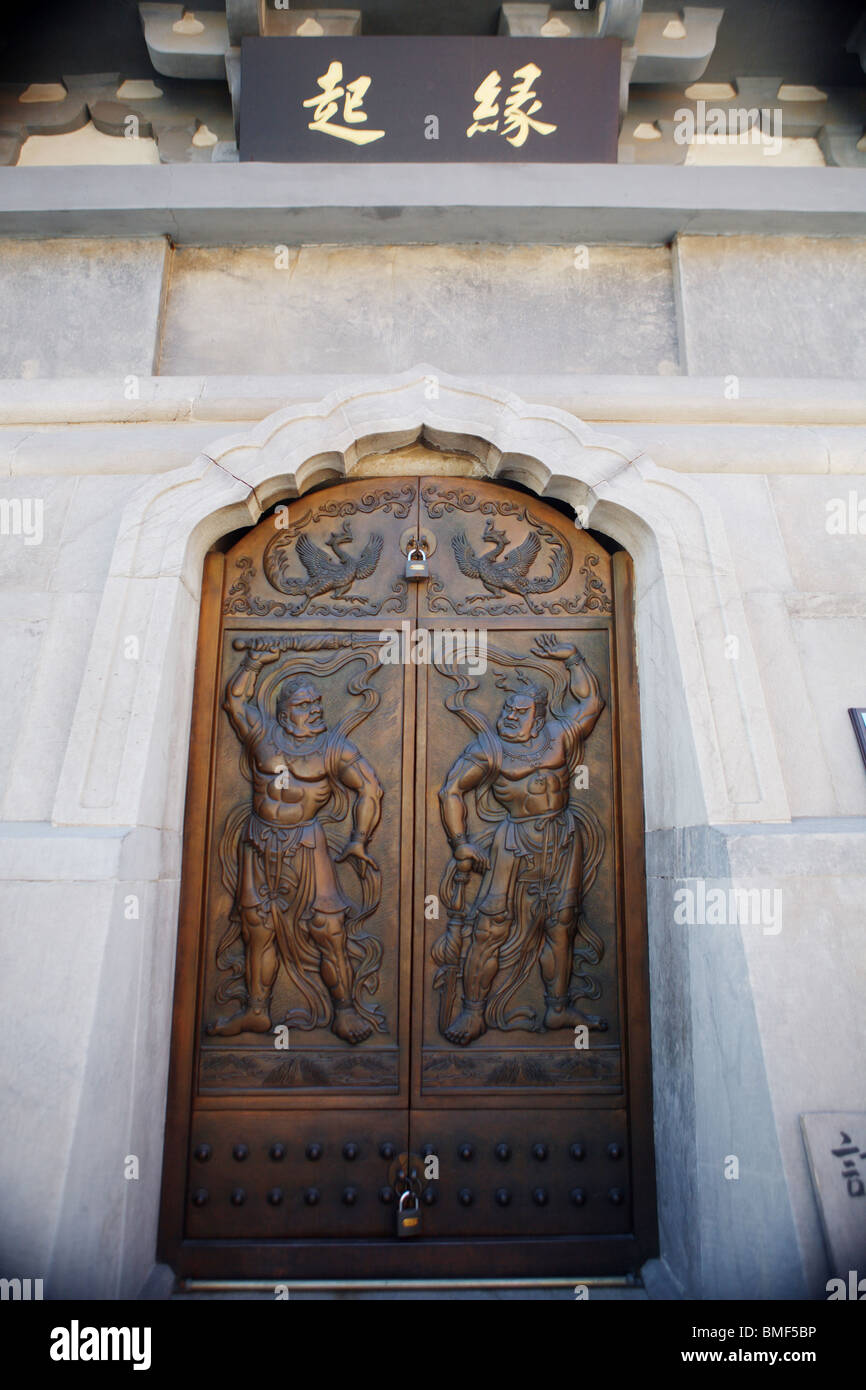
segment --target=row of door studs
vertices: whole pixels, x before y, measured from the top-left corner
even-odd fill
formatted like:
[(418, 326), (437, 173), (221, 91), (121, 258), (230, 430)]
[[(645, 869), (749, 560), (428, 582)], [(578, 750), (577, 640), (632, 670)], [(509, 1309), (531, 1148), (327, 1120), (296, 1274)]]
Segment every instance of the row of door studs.
[[(357, 1143), (350, 1141), (342, 1146), (342, 1157), (347, 1161), (353, 1161), (361, 1157), (361, 1149)], [(306, 1145), (305, 1156), (309, 1161), (319, 1161), (324, 1155), (324, 1144), (313, 1142)], [(504, 1141), (494, 1145), (493, 1154), (500, 1162), (507, 1162), (512, 1156), (512, 1147)], [(213, 1156), (213, 1147), (207, 1143), (199, 1143), (192, 1154), (198, 1162), (206, 1162)], [(462, 1161), (471, 1162), (476, 1155), (476, 1149), (472, 1144), (464, 1143), (457, 1146), (457, 1155)], [(288, 1154), (287, 1146), (281, 1143), (273, 1143), (268, 1150), (269, 1157), (274, 1161), (282, 1161)], [(244, 1143), (236, 1143), (232, 1149), (232, 1157), (240, 1163), (250, 1157), (250, 1147)], [(549, 1145), (537, 1142), (531, 1149), (532, 1157), (538, 1161), (545, 1161), (550, 1155)], [(569, 1156), (576, 1161), (583, 1161), (587, 1156), (586, 1146), (580, 1142), (569, 1145)], [(613, 1161), (623, 1158), (624, 1148), (619, 1142), (610, 1142), (606, 1148), (606, 1156)], [(387, 1142), (379, 1145), (379, 1156), (387, 1162), (397, 1157), (397, 1147)], [(433, 1156), (437, 1152), (432, 1145), (427, 1145), (420, 1151), (423, 1157)]]

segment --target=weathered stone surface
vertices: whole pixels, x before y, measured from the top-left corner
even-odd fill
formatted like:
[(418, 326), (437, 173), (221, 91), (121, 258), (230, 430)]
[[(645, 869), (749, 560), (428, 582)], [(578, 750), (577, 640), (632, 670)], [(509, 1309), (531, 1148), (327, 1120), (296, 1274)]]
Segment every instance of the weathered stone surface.
[(138, 124), (138, 134), (143, 137), (150, 137), (153, 133), (149, 119), (143, 108), (119, 101), (94, 101), (89, 108), (93, 122), (97, 129), (108, 135), (124, 137), (126, 131), (130, 128), (129, 121), (130, 116), (134, 117)]
[(21, 102), (20, 97), (25, 90), (24, 84), (0, 86), (0, 134), (58, 134), (75, 130), (84, 125), (88, 119), (87, 107), (80, 92), (69, 90), (63, 101)]
[[(798, 147), (802, 141), (813, 159), (817, 148), (827, 164), (860, 168), (865, 153), (856, 148), (866, 122), (866, 90), (853, 87), (831, 89), (811, 100), (796, 100), (786, 95), (778, 77), (738, 77), (736, 89), (729, 83), (725, 92), (718, 84), (697, 84), (682, 92), (682, 81), (662, 88), (641, 82), (630, 89), (619, 141), (619, 161), (641, 164), (678, 164), (712, 160), (717, 167), (723, 167), (723, 161), (744, 166), (752, 162), (766, 171), (780, 164), (791, 165), (801, 158)], [(724, 142), (686, 143), (696, 133), (716, 135), (719, 122), (727, 134)], [(656, 126), (660, 139), (635, 138), (635, 129)], [(737, 144), (737, 133), (752, 128), (745, 143)], [(762, 128), (767, 138), (760, 142)]]
[[(721, 467), (716, 469), (717, 440), (742, 435), (744, 442), (735, 472), (785, 472), (779, 452), (767, 452), (771, 435), (783, 434), (786, 444), (801, 440), (797, 456), (804, 464), (816, 455), (812, 439), (830, 441), (819, 471), (826, 473), (834, 455), (852, 472), (866, 472), (866, 443), (862, 385), (855, 380), (742, 378), (738, 397), (726, 398), (723, 379), (673, 375), (633, 376), (535, 373), (529, 364), (524, 371), (499, 375), (498, 386), (525, 399), (621, 430), (627, 421), (642, 429), (641, 445), (654, 452), (647, 440), (655, 424), (664, 425), (667, 446), (674, 433), (701, 427), (709, 434), (691, 434), (693, 468), (710, 474), (734, 463), (734, 451), (719, 453)], [(348, 383), (345, 373), (248, 374), (223, 376), (158, 375), (140, 379), (138, 396), (129, 393), (123, 378), (85, 378), (48, 382), (0, 379), (0, 425), (129, 423), (147, 425), (188, 420), (241, 422), (257, 420), (289, 404), (323, 398)], [(489, 381), (482, 373), (462, 378), (471, 388), (483, 390)]]
[(275, 9), (269, 6), (265, 8), (263, 32), (265, 36), (272, 36), (321, 35), (329, 37), (360, 35), (362, 24), (362, 14), (360, 10), (342, 9), (297, 9), (293, 4), (290, 9)]
[(847, 712), (847, 708), (863, 704), (862, 693), (866, 685), (866, 612), (845, 617), (841, 613), (792, 618), (792, 626), (801, 669), (814, 714), (814, 722), (807, 732), (811, 745), (819, 751), (833, 786), (836, 813), (843, 816), (866, 817), (866, 773)]
[(545, 7), (537, 3), (510, 3), (506, 0), (500, 11), (499, 33), (513, 37), (616, 37), (622, 39), (625, 47), (634, 43), (641, 18), (642, 0), (614, 0), (602, 7), (597, 5), (591, 12), (586, 6), (564, 9), (549, 5)]
[[(3, 818), (14, 823), (49, 821), (99, 604), (99, 593), (78, 592), (57, 594), (21, 593), (13, 601), (4, 583), (5, 616), (0, 624), (0, 638), (6, 658), (2, 682), (2, 748)], [(40, 767), (40, 777), (32, 777), (34, 764)]]
[(866, 319), (866, 242), (848, 239), (730, 237), (711, 238), (683, 236), (677, 239), (675, 256), (685, 362), (689, 374), (842, 377), (866, 377), (866, 336), (861, 328)]
[[(577, 12), (531, 3), (506, 3), (501, 6), (499, 32), (512, 37), (541, 37), (553, 39), (615, 37), (623, 39), (623, 111), (627, 108), (630, 82), (642, 84), (660, 84), (680, 89), (703, 74), (713, 53), (717, 31), (725, 10), (687, 7), (680, 14), (676, 12), (642, 13), (642, 0), (620, 0), (589, 11), (582, 6)], [(672, 22), (678, 32), (670, 33)]]
[[(866, 838), (862, 819), (858, 822), (825, 821), (778, 828), (775, 834), (739, 835), (730, 846), (735, 875), (759, 874), (782, 891), (782, 932), (772, 937), (753, 927), (742, 929), (748, 965), (748, 983), (758, 1024), (783, 1165), (809, 1296), (826, 1299), (827, 1258), (799, 1125), (799, 1114), (818, 1109), (845, 1110), (862, 1098), (862, 950), (861, 907), (866, 884)], [(820, 1046), (812, 1028), (802, 1026), (804, 1018), (821, 1019)]]
[(31, 135), (22, 145), (17, 161), (18, 167), (33, 166), (60, 168), (67, 166), (139, 166), (159, 163), (159, 154), (154, 140), (146, 136), (124, 139), (99, 131), (91, 121), (81, 129), (61, 135)]
[[(6, 1197), (3, 1214), (5, 1259), (11, 1267), (48, 1273), (65, 1186), (67, 1158), (79, 1118), (82, 1080), (87, 1050), (86, 1040), (93, 1023), (94, 983), (100, 976), (112, 885), (51, 881), (53, 865), (43, 842), (41, 882), (15, 882), (19, 869), (8, 864), (0, 882), (0, 939), (6, 964), (4, 990), (8, 992), (7, 1022), (14, 1022), (15, 1054), (5, 1053), (8, 1116), (15, 1142), (4, 1145), (0, 1157), (0, 1177)], [(38, 962), (62, 962), (62, 970), (40, 970), (40, 1018), (54, 1018), (56, 1027), (48, 1029), (13, 1003), (26, 997)], [(20, 950), (20, 942), (30, 935), (34, 954)], [(46, 1143), (46, 1118), (51, 1115), (51, 1143)], [(20, 849), (17, 838), (1, 847)]]
[(141, 3), (139, 9), (149, 56), (158, 73), (172, 77), (202, 79), (222, 77), (224, 70), (224, 55), (229, 44), (226, 15), (202, 10), (192, 19), (187, 18), (185, 5)]
[(112, 427), (80, 428), (65, 436), (63, 458), (57, 458), (57, 437), (47, 431), (31, 430), (23, 438), (18, 430), (0, 430), (0, 472), (5, 471), (15, 477), (34, 475), (61, 475), (78, 477), (123, 475), (139, 477), (183, 467), (213, 440), (213, 423), (198, 423), (180, 427), (163, 424), (147, 424)]
[(500, 7), (499, 33), (513, 38), (540, 37), (544, 29), (551, 36), (595, 37), (598, 29), (598, 13), (568, 11), (535, 3), (511, 3), (507, 1)]
[(278, 269), (273, 245), (249, 250), (187, 250), (176, 255), (167, 310), (162, 372), (396, 371), (425, 356), (448, 371), (514, 370), (641, 373), (678, 370), (669, 255), (666, 249), (512, 247), (287, 248)]
[(24, 138), (20, 135), (1, 135), (0, 140), (0, 164), (12, 166), (17, 162)]
[[(658, 247), (678, 235), (863, 237), (866, 226), (862, 179), (854, 169), (802, 169), (793, 180), (789, 171), (754, 168), (682, 168), (612, 165), (391, 164), (270, 165), (247, 162), (217, 171), (190, 167), (180, 177), (169, 165), (142, 178), (139, 172), (83, 168), (76, 171), (74, 204), (70, 204), (68, 175), (30, 171), (23, 178), (0, 167), (0, 234), (12, 236), (98, 235), (122, 237), (165, 234), (184, 246), (343, 245), (531, 245), (573, 247), (580, 243)], [(227, 129), (222, 139), (232, 139), (230, 98), (223, 83)], [(220, 135), (220, 127), (208, 108), (207, 125)], [(199, 83), (185, 86), (198, 94)]]
[[(859, 532), (858, 497), (866, 504), (866, 493), (862, 485), (863, 468), (858, 490), (858, 477), (774, 477), (769, 483), (777, 527), (781, 535), (796, 590), (802, 593), (832, 594), (838, 597), (864, 594), (864, 557), (866, 553), (866, 507), (862, 507), (864, 532)], [(855, 493), (854, 513), (852, 517), (849, 494)]]
[(827, 164), (845, 168), (866, 168), (866, 144), (863, 140), (863, 128), (861, 123), (850, 125), (830, 125), (823, 127), (817, 138)]
[(675, 86), (694, 81), (703, 74), (713, 54), (718, 28), (724, 14), (724, 8), (706, 8), (686, 7), (682, 11), (681, 33), (670, 34), (671, 22), (680, 20), (677, 12), (642, 13), (635, 40), (636, 60), (631, 81), (642, 84), (655, 83)]
[[(139, 122), (138, 135), (142, 138), (154, 136), (162, 163), (210, 162), (213, 151), (197, 149), (189, 143), (199, 125), (205, 124), (222, 140), (231, 139), (234, 132), (231, 103), (225, 82), (204, 80), (189, 82), (173, 77), (161, 77), (159, 85), (133, 77), (121, 82), (121, 75), (116, 73), (67, 75), (64, 80), (72, 98), (85, 102), (85, 120), (89, 109), (95, 126), (100, 132), (120, 138), (128, 135), (127, 117), (134, 114)], [(138, 89), (142, 95), (132, 95)]]
[(262, 0), (226, 0), (226, 13), (228, 34), (230, 43), (239, 46), (244, 36), (258, 36), (260, 32), (260, 24), (262, 16)]
[(11, 328), (0, 342), (0, 375), (15, 377), (78, 376), (83, 372), (95, 375), (152, 374), (156, 350), (166, 245), (162, 239), (106, 243), (98, 240), (4, 241), (0, 246), (0, 319)]
[(213, 159), (213, 146), (197, 148), (193, 142), (196, 127), (192, 124), (185, 127), (166, 130), (161, 134), (158, 144), (161, 161), (171, 163), (210, 163)]

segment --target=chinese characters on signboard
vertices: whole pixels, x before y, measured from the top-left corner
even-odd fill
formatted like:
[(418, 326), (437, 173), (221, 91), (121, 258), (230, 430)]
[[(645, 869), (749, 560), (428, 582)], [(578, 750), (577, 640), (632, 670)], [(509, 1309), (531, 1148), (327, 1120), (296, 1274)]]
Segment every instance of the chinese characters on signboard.
[[(330, 64), (326, 73), (317, 79), (321, 94), (303, 100), (303, 107), (314, 107), (313, 118), (307, 127), (324, 135), (349, 141), (357, 145), (363, 145), (384, 137), (386, 131), (358, 127), (369, 119), (363, 109), (363, 101), (372, 79), (367, 74), (343, 85), (343, 68), (341, 62), (335, 61)], [(343, 99), (343, 126), (333, 120), (339, 110), (339, 99)]]
[(841, 1147), (832, 1149), (832, 1153), (835, 1158), (842, 1160), (840, 1176), (845, 1184), (849, 1197), (863, 1197), (866, 1193), (866, 1189), (863, 1178), (857, 1166), (857, 1159), (866, 1161), (866, 1151), (860, 1153), (857, 1143), (852, 1143), (851, 1136), (840, 1130)]
[(549, 41), (500, 39), (321, 39), (245, 39), (242, 52), (241, 159), (279, 162), (371, 159), (434, 162), (528, 160), (583, 162), (616, 161), (620, 43), (615, 40), (572, 40), (554, 46)]
[[(315, 108), (308, 126), (310, 130), (361, 145), (383, 138), (387, 131), (358, 128), (368, 119), (362, 104), (373, 79), (368, 75), (362, 75), (344, 85), (343, 64), (336, 60), (330, 64), (326, 73), (316, 80), (322, 92), (303, 101), (303, 106)], [(542, 74), (542, 69), (531, 62), (514, 71), (514, 83), (504, 104), (502, 133), (514, 147), (523, 146), (531, 130), (542, 136), (553, 134), (558, 126), (534, 118), (543, 105), (532, 85)], [(475, 105), (472, 123), (466, 130), (467, 139), (480, 132), (499, 132), (500, 99), (502, 91), (500, 73), (492, 69), (474, 92)], [(339, 99), (343, 100), (342, 126), (333, 120), (339, 110)]]
[[(543, 137), (556, 132), (557, 126), (534, 118), (543, 105), (532, 85), (542, 74), (542, 69), (531, 62), (514, 71), (514, 84), (504, 104), (502, 133), (514, 147), (521, 147), (526, 141), (531, 130)], [(466, 132), (468, 139), (479, 132), (497, 132), (499, 128), (501, 81), (499, 71), (492, 70), (473, 94), (477, 103), (473, 115), (473, 122)]]
[(863, 1259), (866, 1254), (866, 1112), (811, 1112), (800, 1117), (811, 1174), (819, 1209), (828, 1253), (830, 1274), (846, 1279), (849, 1271), (860, 1269), (864, 1273)]

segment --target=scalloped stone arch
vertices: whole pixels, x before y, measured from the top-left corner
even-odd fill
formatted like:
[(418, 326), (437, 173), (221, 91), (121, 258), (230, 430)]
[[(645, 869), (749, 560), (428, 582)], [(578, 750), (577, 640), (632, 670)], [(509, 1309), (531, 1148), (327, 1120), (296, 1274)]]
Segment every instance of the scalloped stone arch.
[[(465, 458), (467, 475), (522, 482), (540, 495), (581, 507), (587, 525), (613, 538), (633, 555), (636, 577), (636, 631), (644, 745), (646, 825), (650, 828), (790, 819), (775, 746), (724, 529), (715, 503), (688, 477), (658, 469), (648, 455), (556, 408), (530, 404), (512, 394), (462, 381), (423, 364), (401, 375), (338, 390), (316, 403), (289, 406), (266, 417), (248, 431), (220, 438), (188, 467), (151, 479), (135, 492), (123, 513), (57, 793), (53, 820), (63, 825), (180, 829), (196, 623), (203, 555), (223, 534), (255, 523), (269, 506), (327, 481), (364, 475), (364, 460), (421, 444)], [(128, 660), (122, 643), (127, 635), (139, 636), (140, 660)]]
[[(693, 1296), (744, 1296), (740, 1270), (748, 1265), (757, 1226), (783, 1244), (799, 1297), (796, 1249), (742, 940), (718, 960), (698, 938), (672, 927), (674, 875), (727, 874), (723, 835), (709, 835), (706, 826), (790, 818), (743, 606), (719, 512), (700, 486), (564, 412), (442, 374), (423, 364), (397, 377), (357, 383), (314, 403), (280, 409), (250, 429), (218, 440), (188, 467), (150, 479), (136, 491), (123, 512), (70, 735), (53, 813), (54, 824), (74, 827), (75, 878), (88, 877), (88, 919), (96, 941), (93, 971), (79, 979), (79, 1006), (100, 1030), (98, 1049), (81, 1037), (75, 1135), (68, 1145), (64, 1219), (58, 1228), (52, 1270), (54, 1288), (103, 1297), (114, 1279), (133, 1298), (154, 1262), (180, 876), (180, 850), (203, 555), (221, 536), (255, 523), (268, 506), (329, 480), (419, 470), (418, 446), (449, 452), (452, 471), (525, 484), (542, 496), (587, 509), (586, 524), (625, 546), (634, 560), (647, 845), (653, 1066), (661, 1262)], [(142, 1155), (142, 1182), (123, 1184), (122, 1221), (116, 1212), (90, 1265), (75, 1214), (109, 1188), (113, 1148), (98, 1165), (86, 1137), (105, 1123), (106, 1095), (121, 1112), (128, 1105), (128, 1152)], [(747, 1129), (772, 1179), (759, 1207), (725, 1209), (729, 1245), (718, 1242), (720, 1185), (701, 1159), (709, 1144), (723, 1154), (730, 1150), (728, 1119)], [(723, 1028), (741, 1080), (726, 1109), (714, 1084)], [(133, 934), (125, 913), (130, 893), (147, 928)], [(760, 1297), (766, 1281), (760, 1267), (747, 1285)]]

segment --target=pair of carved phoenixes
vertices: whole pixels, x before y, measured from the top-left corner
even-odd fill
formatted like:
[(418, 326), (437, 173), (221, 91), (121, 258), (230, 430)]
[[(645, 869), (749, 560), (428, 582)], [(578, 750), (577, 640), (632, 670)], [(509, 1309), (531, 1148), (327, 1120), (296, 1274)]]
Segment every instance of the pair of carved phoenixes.
[[(374, 647), (360, 634), (301, 634), (278, 638), (235, 639), (234, 647), (246, 654), (225, 688), (225, 709), (242, 747), (242, 764), (253, 794), (228, 816), (219, 848), (224, 884), (233, 902), (227, 929), (217, 947), (217, 964), (229, 977), (217, 990), (218, 1001), (238, 1000), (237, 1010), (207, 1030), (218, 1037), (270, 1031), (272, 996), (280, 965), (304, 1003), (284, 1016), (287, 1024), (306, 1030), (326, 1026), (347, 1043), (357, 1044), (387, 1027), (381, 1010), (369, 1000), (377, 992), (382, 943), (362, 927), (380, 905), (382, 880), (368, 846), (380, 821), (383, 790), (374, 769), (347, 735), (379, 704), (368, 679), (379, 662)], [(597, 998), (601, 990), (587, 969), (602, 959), (603, 944), (587, 923), (581, 906), (603, 856), (603, 832), (595, 814), (572, 796), (573, 773), (605, 704), (596, 678), (574, 645), (548, 632), (536, 638), (529, 659), (489, 649), (505, 696), (496, 725), (465, 703), (474, 682), (450, 666), (437, 668), (458, 686), (444, 702), (474, 734), (449, 771), (439, 793), (443, 826), (452, 850), (439, 890), (447, 915), (446, 930), (433, 948), (440, 1031), (451, 1043), (465, 1047), (489, 1029), (547, 1031), (583, 1024), (604, 1032), (608, 1021), (577, 1008), (578, 998)], [(329, 732), (315, 675), (329, 676), (360, 657), (364, 671), (347, 685), (362, 703)], [(543, 1013), (511, 1002), (537, 969), (545, 995)], [(334, 866), (345, 860), (356, 871), (361, 904), (343, 894)], [(340, 852), (325, 828), (345, 820), (352, 797), (352, 828)], [(479, 819), (492, 827), (474, 839), (470, 834), (467, 798), (472, 796)], [(471, 876), (481, 876), (474, 900), (466, 901)], [(275, 665), (290, 652), (299, 654), (287, 664)]]
[[(373, 616), (382, 611), (405, 612), (409, 588), (404, 578), (393, 582), (390, 595), (377, 601), (351, 592), (355, 584), (374, 575), (382, 554), (383, 536), (374, 531), (360, 550), (353, 552), (354, 537), (349, 516), (380, 511), (400, 519), (408, 517), (415, 495), (412, 486), (405, 487), (380, 489), (353, 500), (331, 501), (306, 511), (285, 527), (275, 520), (275, 533), (266, 546), (262, 558), (262, 568), (271, 587), (295, 600), (290, 603), (262, 598), (252, 593), (252, 582), (257, 575), (251, 558), (242, 556), (237, 562), (239, 576), (231, 587), (223, 610), (226, 615), (245, 614), (276, 617), (295, 617), (307, 612), (321, 616)], [(321, 537), (321, 546), (306, 533), (322, 519), (342, 518), (341, 526)]]
[[(442, 489), (433, 485), (422, 488), (421, 499), (431, 521), (453, 512), (478, 512), (486, 518), (481, 538), (470, 542), (462, 530), (450, 538), (458, 569), (467, 579), (476, 580), (485, 592), (462, 597), (448, 595), (445, 581), (433, 574), (428, 583), (429, 611), (498, 616), (522, 613), (525, 607), (533, 614), (611, 613), (613, 605), (596, 570), (598, 555), (587, 554), (579, 571), (584, 580), (583, 592), (571, 598), (557, 594), (572, 573), (572, 548), (558, 530), (536, 517), (528, 507), (511, 500), (481, 498), (465, 488)], [(252, 591), (257, 569), (247, 555), (237, 561), (238, 576), (229, 591), (223, 613), (277, 617), (310, 614), (335, 617), (376, 615), (381, 612), (405, 613), (409, 588), (403, 577), (392, 582), (389, 595), (378, 599), (352, 592), (354, 585), (374, 575), (383, 553), (383, 534), (374, 531), (357, 551), (350, 516), (380, 511), (401, 519), (409, 516), (415, 493), (411, 486), (375, 490), (356, 500), (332, 501), (307, 511), (283, 528), (278, 524), (262, 555), (262, 568), (270, 586), (293, 601), (264, 598)], [(527, 533), (511, 547), (507, 532), (494, 524), (494, 517), (509, 518), (525, 524)], [(341, 518), (341, 526), (314, 539), (307, 532), (323, 519)]]

